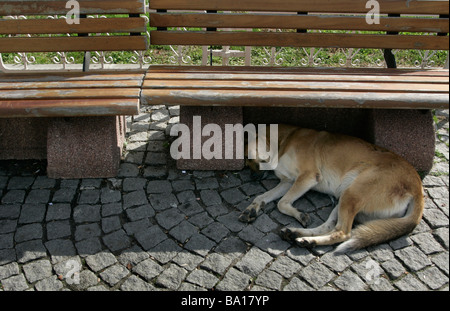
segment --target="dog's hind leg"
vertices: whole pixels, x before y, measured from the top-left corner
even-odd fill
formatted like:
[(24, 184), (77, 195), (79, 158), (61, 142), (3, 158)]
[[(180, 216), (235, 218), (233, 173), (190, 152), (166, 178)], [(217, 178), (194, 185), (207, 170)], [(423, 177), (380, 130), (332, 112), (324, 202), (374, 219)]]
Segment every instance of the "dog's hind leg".
[(305, 227), (310, 223), (310, 217), (306, 214), (302, 213), (292, 206), (293, 203), (304, 195), (308, 191), (312, 188), (318, 183), (317, 178), (317, 174), (310, 173), (306, 173), (299, 176), (293, 185), (282, 199), (278, 202), (278, 208), (281, 213), (291, 216), (295, 218)]
[(276, 187), (261, 195), (255, 198), (252, 204), (240, 215), (239, 220), (242, 222), (250, 223), (256, 219), (260, 210), (264, 205), (273, 201), (280, 198), (287, 193), (290, 188), (292, 183), (288, 181), (281, 181)]
[(335, 227), (337, 222), (338, 216), (339, 205), (334, 208), (326, 222), (319, 226), (315, 228), (310, 229), (290, 228), (285, 228), (281, 230), (281, 234), (284, 240), (292, 241), (300, 237), (312, 237), (316, 236), (325, 235), (331, 232)]
[(313, 237), (312, 236), (306, 237), (300, 237), (296, 239), (297, 244), (301, 246), (307, 247), (311, 247), (317, 245), (331, 245), (342, 242), (347, 241), (351, 236), (351, 232), (354, 219), (359, 210), (358, 206), (359, 207), (361, 203), (358, 195), (352, 195), (348, 190), (342, 195), (340, 203), (336, 209), (338, 209), (337, 218), (337, 223), (334, 229), (326, 234)]

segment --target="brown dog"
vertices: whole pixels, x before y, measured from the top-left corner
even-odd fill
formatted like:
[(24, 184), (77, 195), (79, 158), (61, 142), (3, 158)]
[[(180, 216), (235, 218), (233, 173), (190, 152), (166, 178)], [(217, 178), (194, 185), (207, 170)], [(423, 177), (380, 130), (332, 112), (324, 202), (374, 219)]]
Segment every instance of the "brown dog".
[[(358, 138), (283, 125), (279, 125), (279, 143), (278, 164), (274, 172), (281, 181), (275, 188), (257, 197), (253, 202), (240, 216), (240, 221), (249, 222), (255, 220), (261, 207), (270, 202), (280, 198), (278, 205), (280, 212), (294, 217), (305, 227), (309, 220), (308, 216), (294, 208), (292, 204), (310, 190), (314, 190), (331, 195), (340, 200), (325, 223), (315, 229), (282, 229), (282, 237), (288, 240), (295, 240), (298, 245), (308, 247), (319, 245), (330, 245), (343, 242), (338, 248), (337, 252), (345, 252), (384, 242), (409, 233), (417, 226), (422, 217), (424, 205), (422, 182), (416, 171), (406, 160), (387, 150), (368, 143)], [(261, 162), (257, 154), (252, 154), (251, 158), (256, 160), (248, 160), (248, 165), (254, 170)], [(351, 230), (356, 216), (362, 224)], [(257, 139), (269, 140), (269, 135)], [(257, 150), (249, 146), (248, 150)]]

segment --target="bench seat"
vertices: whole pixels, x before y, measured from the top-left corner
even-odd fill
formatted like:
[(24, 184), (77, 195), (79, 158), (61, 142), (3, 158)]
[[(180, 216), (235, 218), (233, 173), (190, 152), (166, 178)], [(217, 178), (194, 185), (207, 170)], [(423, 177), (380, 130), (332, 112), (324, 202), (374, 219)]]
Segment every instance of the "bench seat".
[(0, 74), (0, 118), (37, 117), (62, 117), (95, 116), (134, 115), (139, 114), (140, 91), (144, 76), (144, 72), (75, 73), (71, 72), (59, 73), (46, 72), (37, 74), (24, 73)]
[(362, 108), (399, 109), (447, 109), (449, 104), (449, 70), (367, 69), (327, 68), (231, 67), (186, 67), (152, 66), (147, 73), (143, 86), (143, 102), (152, 105), (218, 106), (256, 107)]

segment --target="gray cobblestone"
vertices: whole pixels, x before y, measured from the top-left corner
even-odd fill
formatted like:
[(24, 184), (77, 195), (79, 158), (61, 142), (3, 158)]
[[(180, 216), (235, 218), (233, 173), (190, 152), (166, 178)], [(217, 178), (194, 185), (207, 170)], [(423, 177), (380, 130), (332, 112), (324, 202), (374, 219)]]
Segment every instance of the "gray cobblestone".
[[(257, 195), (276, 186), (279, 180), (271, 172), (263, 180), (253, 180), (248, 169), (237, 172), (193, 171), (180, 171), (168, 154), (166, 131), (179, 114), (179, 107), (169, 108), (158, 106), (155, 114), (146, 106), (137, 117), (128, 117), (128, 142), (118, 177), (106, 179), (88, 179), (54, 180), (44, 175), (45, 170), (30, 170), (25, 165), (20, 173), (21, 161), (13, 162), (14, 170), (9, 168), (11, 161), (0, 161), (0, 291), (14, 291), (33, 290), (39, 291), (60, 290), (93, 291), (106, 290), (139, 291), (172, 290), (219, 291), (224, 290), (247, 291), (368, 290), (379, 291), (448, 290), (449, 278), (449, 209), (448, 146), (441, 142), (437, 143), (438, 154), (445, 154), (447, 158), (436, 157), (436, 164), (431, 172), (424, 180), (426, 206), (423, 219), (412, 233), (389, 242), (340, 256), (334, 254), (335, 246), (318, 247), (313, 249), (300, 248), (281, 239), (278, 231), (285, 226), (299, 226), (296, 220), (279, 212), (276, 201), (268, 204), (255, 222), (247, 225), (238, 221), (239, 215)], [(293, 205), (311, 216), (313, 222), (310, 226), (321, 225), (326, 219), (336, 203), (330, 196), (310, 191)], [(65, 276), (73, 266), (80, 277), (80, 284), (69, 284)], [(439, 121), (438, 130), (448, 135), (448, 114)]]

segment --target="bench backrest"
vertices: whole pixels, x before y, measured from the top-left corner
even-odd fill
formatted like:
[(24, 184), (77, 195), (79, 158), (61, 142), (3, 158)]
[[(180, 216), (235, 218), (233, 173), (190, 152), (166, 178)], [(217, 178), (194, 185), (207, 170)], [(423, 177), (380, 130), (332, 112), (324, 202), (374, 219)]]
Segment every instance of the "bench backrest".
[[(99, 51), (143, 50), (147, 49), (146, 18), (139, 15), (146, 13), (145, 0), (80, 0), (76, 1), (44, 0), (34, 1), (0, 0), (0, 53), (15, 52)], [(46, 18), (50, 16), (59, 15), (65, 16), (78, 7), (71, 5), (71, 3), (79, 4), (80, 19), (79, 24), (75, 23), (70, 24), (65, 18)], [(87, 18), (87, 15), (105, 15), (107, 18)], [(31, 16), (27, 19), (22, 19), (20, 16)], [(5, 18), (9, 16), (19, 16), (18, 18)], [(98, 35), (107, 33), (110, 35)]]
[[(303, 47), (348, 48), (418, 49), (427, 50), (449, 50), (449, 0), (380, 0), (376, 1), (360, 0), (229, 0), (150, 0), (150, 9), (157, 11), (150, 14), (150, 26), (158, 28), (151, 32), (151, 45), (211, 45), (234, 46), (280, 46)], [(379, 4), (380, 19), (378, 24), (374, 13), (377, 8)]]

